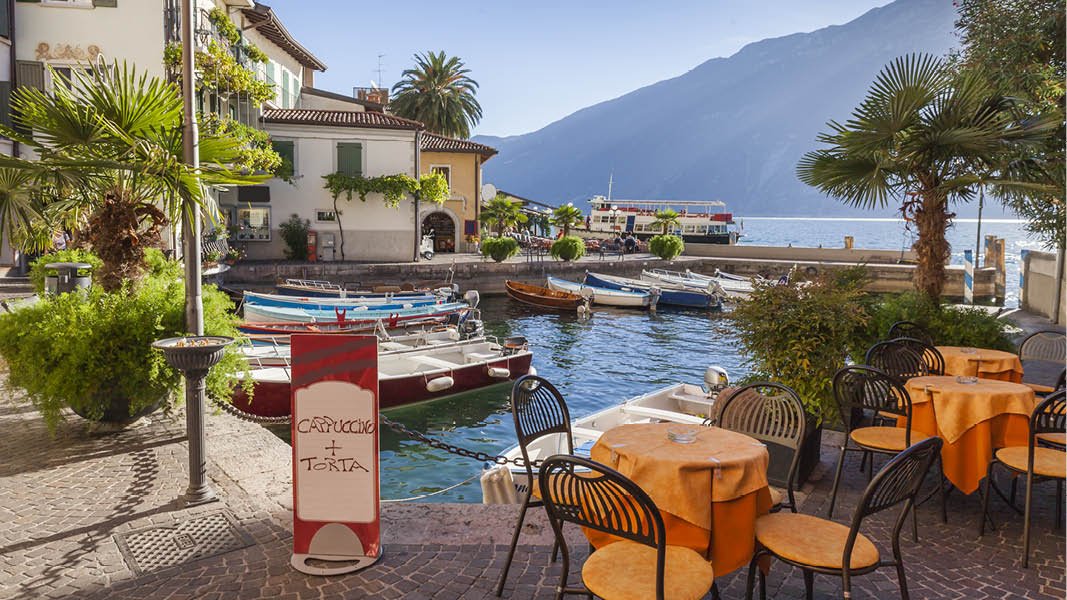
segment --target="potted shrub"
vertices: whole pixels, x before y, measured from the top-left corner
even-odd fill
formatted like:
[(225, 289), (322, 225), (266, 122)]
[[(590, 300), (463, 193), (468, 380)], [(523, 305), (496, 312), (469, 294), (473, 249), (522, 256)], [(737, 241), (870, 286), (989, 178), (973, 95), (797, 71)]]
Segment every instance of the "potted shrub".
[[(757, 285), (748, 299), (741, 301), (731, 314), (750, 373), (742, 383), (764, 380), (783, 384), (796, 391), (804, 403), (809, 417), (808, 437), (802, 449), (798, 484), (803, 483), (819, 460), (819, 449), (823, 426), (837, 423), (839, 418), (832, 390), (832, 376), (847, 362), (852, 339), (866, 327), (869, 319), (861, 289), (863, 266), (834, 274), (827, 274), (809, 283), (767, 284)], [(776, 458), (783, 450), (770, 447), (771, 461), (768, 477), (784, 482), (788, 461)]]
[(514, 238), (506, 237), (499, 237), (495, 238), (488, 238), (483, 241), (481, 245), (481, 253), (497, 262), (501, 262), (515, 255), (519, 252), (519, 244)]
[[(180, 398), (181, 375), (166, 364), (160, 351), (150, 348), (153, 340), (184, 334), (184, 287), (177, 262), (164, 260), (158, 250), (148, 254), (149, 273), (135, 288), (129, 281), (118, 291), (110, 292), (97, 285), (87, 291), (47, 297), (36, 303), (0, 317), (0, 355), (9, 366), (8, 385), (24, 390), (26, 397), (42, 415), (50, 429), (54, 429), (66, 407), (93, 423), (104, 422), (122, 425), (160, 407), (169, 411)], [(210, 335), (236, 336), (236, 317), (229, 312), (234, 306), (226, 295), (209, 284), (203, 290), (205, 332)], [(210, 396), (226, 400), (246, 368), (237, 350), (229, 349), (221, 362), (212, 369), (206, 382)], [(243, 386), (251, 392), (251, 381), (246, 379)]]
[(667, 234), (661, 234), (651, 238), (649, 242), (649, 249), (651, 253), (664, 260), (670, 261), (680, 255), (684, 252), (684, 242), (680, 236)]
[(550, 255), (554, 258), (566, 261), (576, 260), (585, 255), (585, 244), (582, 239), (576, 236), (563, 236), (552, 244), (550, 251)]

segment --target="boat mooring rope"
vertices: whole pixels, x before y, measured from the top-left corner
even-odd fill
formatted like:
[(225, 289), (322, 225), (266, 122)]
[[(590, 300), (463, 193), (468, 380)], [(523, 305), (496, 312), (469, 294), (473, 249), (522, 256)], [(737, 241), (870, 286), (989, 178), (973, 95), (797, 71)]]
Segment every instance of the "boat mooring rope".
[(394, 503), (416, 501), (444, 493), (466, 484), (480, 477), (482, 474), (480, 472), (465, 480), (443, 489), (413, 497), (398, 499), (383, 499), (379, 501), (382, 503)]

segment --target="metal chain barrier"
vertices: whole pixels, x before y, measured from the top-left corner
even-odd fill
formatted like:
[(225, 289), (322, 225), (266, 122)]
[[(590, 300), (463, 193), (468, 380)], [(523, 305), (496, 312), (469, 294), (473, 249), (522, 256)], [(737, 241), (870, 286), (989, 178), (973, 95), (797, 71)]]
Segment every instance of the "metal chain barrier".
[(272, 417), (268, 417), (256, 415), (243, 411), (228, 402), (223, 401), (213, 398), (210, 399), (217, 407), (230, 414), (240, 419), (260, 424), (291, 424), (291, 415)]
[[(425, 444), (433, 448), (443, 450), (449, 453), (487, 463), (493, 463), (498, 465), (513, 464), (520, 467), (527, 467), (527, 462), (520, 456), (510, 459), (502, 455), (490, 455), (484, 452), (478, 452), (467, 449), (429, 437), (419, 432), (410, 430), (402, 424), (393, 421), (380, 414), (381, 421), (396, 433)], [(538, 468), (543, 460), (535, 460), (529, 465), (534, 468)]]

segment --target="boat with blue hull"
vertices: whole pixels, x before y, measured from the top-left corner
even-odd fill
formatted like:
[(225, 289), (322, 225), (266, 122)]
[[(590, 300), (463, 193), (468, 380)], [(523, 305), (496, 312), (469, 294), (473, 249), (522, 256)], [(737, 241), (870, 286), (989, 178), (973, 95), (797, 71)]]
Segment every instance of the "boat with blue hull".
[(645, 281), (603, 274), (586, 272), (584, 284), (597, 287), (613, 289), (630, 292), (651, 293), (651, 289), (655, 287), (659, 289), (658, 305), (666, 305), (717, 311), (722, 310), (722, 300), (719, 295), (706, 291), (664, 284), (658, 285)]
[(344, 298), (308, 297), (266, 294), (244, 291), (244, 303), (268, 307), (304, 308), (314, 310), (354, 309), (359, 306), (365, 306), (372, 309), (403, 308), (436, 304), (445, 302), (445, 298), (430, 294), (414, 296), (350, 297)]
[(471, 307), (466, 301), (408, 307), (389, 305), (374, 307), (358, 307), (318, 310), (302, 308), (261, 306), (254, 304), (245, 304), (243, 308), (245, 321), (249, 323), (272, 322), (308, 323), (331, 322), (374, 322), (380, 320), (389, 323), (410, 317), (440, 317), (466, 310)]

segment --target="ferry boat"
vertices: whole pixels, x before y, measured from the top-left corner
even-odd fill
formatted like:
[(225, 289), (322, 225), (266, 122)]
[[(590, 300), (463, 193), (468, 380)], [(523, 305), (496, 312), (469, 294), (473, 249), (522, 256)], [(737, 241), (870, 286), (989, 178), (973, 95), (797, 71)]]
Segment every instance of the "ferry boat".
[(622, 233), (628, 232), (643, 241), (662, 233), (662, 226), (656, 223), (655, 212), (662, 210), (674, 210), (679, 213), (678, 222), (670, 232), (682, 237), (685, 243), (721, 244), (736, 244), (740, 233), (730, 227), (735, 224), (732, 213), (725, 212), (725, 203), (718, 201), (629, 200), (613, 199), (597, 194), (589, 201), (592, 207), (588, 225), (589, 237), (612, 238)]

